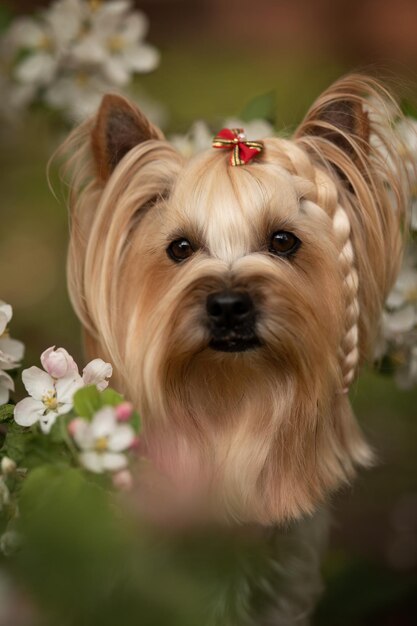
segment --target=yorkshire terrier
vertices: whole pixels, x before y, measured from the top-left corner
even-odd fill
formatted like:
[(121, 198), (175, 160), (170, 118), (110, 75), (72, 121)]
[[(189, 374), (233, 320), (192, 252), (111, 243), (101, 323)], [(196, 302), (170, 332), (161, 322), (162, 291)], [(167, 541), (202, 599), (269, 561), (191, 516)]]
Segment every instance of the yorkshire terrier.
[(71, 232), (68, 268), (69, 289), (74, 307), (85, 330), (87, 351), (113, 363), (119, 389), (137, 406), (143, 419), (146, 454), (156, 468), (180, 490), (204, 493), (230, 521), (272, 528), (298, 528), (300, 545), (308, 543), (303, 570), (287, 598), (276, 598), (254, 624), (304, 624), (318, 586), (317, 549), (324, 533), (321, 515), (313, 515), (331, 492), (351, 479), (356, 467), (369, 465), (373, 456), (361, 433), (350, 406), (348, 392), (362, 362), (371, 354), (384, 301), (399, 271), (408, 192), (405, 166), (391, 120), (400, 113), (388, 92), (372, 78), (352, 74), (336, 82), (317, 99), (291, 138), (272, 137), (261, 142), (248, 141), (239, 129), (220, 132), (210, 149), (186, 161), (133, 103), (118, 95), (106, 95), (97, 114), (74, 131), (66, 143), (72, 175), (70, 200)]

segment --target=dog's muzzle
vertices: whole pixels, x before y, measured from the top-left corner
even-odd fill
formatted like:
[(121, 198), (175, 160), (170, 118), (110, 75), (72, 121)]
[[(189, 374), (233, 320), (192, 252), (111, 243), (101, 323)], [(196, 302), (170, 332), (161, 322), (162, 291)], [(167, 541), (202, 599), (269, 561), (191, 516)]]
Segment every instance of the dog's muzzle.
[(241, 352), (261, 346), (255, 332), (255, 309), (250, 295), (244, 291), (234, 291), (228, 290), (210, 294), (207, 298), (206, 307), (211, 335), (209, 346), (213, 349), (226, 352)]

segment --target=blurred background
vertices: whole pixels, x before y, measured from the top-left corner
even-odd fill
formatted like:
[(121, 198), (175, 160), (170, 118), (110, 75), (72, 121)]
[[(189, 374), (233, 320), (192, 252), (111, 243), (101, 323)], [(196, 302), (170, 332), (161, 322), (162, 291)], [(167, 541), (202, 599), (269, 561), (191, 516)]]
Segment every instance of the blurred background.
[[(237, 116), (252, 98), (272, 92), (274, 99), (274, 116), (277, 129), (289, 130), (297, 124), (315, 97), (333, 80), (350, 69), (363, 69), (388, 74), (396, 89), (412, 97), (417, 95), (417, 4), (416, 0), (179, 0), (144, 0), (134, 3), (150, 17), (148, 40), (161, 51), (161, 63), (154, 72), (136, 78), (135, 86), (163, 105), (162, 116), (166, 133), (185, 133), (196, 118), (213, 123), (227, 116)], [(391, 378), (366, 371), (352, 391), (354, 408), (379, 457), (375, 469), (362, 473), (351, 488), (338, 495), (332, 502), (333, 520), (330, 546), (323, 567), (327, 590), (314, 617), (316, 626), (410, 626), (417, 623), (417, 391), (399, 391)], [(64, 346), (83, 363), (79, 326), (70, 307), (65, 285), (65, 260), (67, 240), (67, 216), (63, 202), (54, 198), (46, 181), (46, 163), (69, 130), (52, 112), (37, 106), (14, 122), (3, 122), (0, 132), (0, 298), (14, 305), (12, 333), (27, 345), (25, 364), (37, 363), (39, 353), (49, 345)], [(49, 3), (13, 0), (0, 2), (0, 28), (5, 28), (13, 16), (33, 12)]]

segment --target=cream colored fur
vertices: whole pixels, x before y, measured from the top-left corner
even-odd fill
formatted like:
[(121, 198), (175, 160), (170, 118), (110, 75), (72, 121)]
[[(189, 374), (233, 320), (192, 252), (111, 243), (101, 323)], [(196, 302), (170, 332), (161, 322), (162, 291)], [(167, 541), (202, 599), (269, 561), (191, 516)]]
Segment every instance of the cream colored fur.
[[(328, 494), (353, 476), (355, 466), (368, 465), (372, 456), (353, 415), (346, 392), (372, 345), (383, 303), (398, 271), (402, 251), (401, 231), (407, 200), (407, 182), (392, 128), (392, 99), (376, 82), (362, 76), (349, 76), (337, 82), (317, 100), (292, 139), (267, 138), (262, 155), (246, 166), (230, 167), (228, 153), (212, 149), (186, 162), (164, 139), (146, 139), (127, 152), (106, 181), (100, 178), (90, 145), (96, 119), (76, 129), (64, 147), (72, 174), (70, 199), (71, 233), (68, 268), (69, 289), (74, 307), (85, 329), (87, 349), (92, 356), (101, 356), (114, 364), (118, 388), (136, 405), (142, 415), (147, 453), (157, 468), (179, 489), (206, 494), (234, 520), (275, 524), (312, 512)], [(257, 331), (263, 347), (244, 353), (223, 353), (210, 350), (205, 305), (207, 294), (230, 287), (249, 290), (258, 312)], [(371, 134), (379, 137), (391, 159), (384, 158), (360, 130), (353, 132), (339, 127), (325, 112), (346, 101), (368, 113), (359, 124), (371, 123)], [(292, 260), (273, 257), (268, 251), (268, 239), (277, 230), (292, 231), (303, 243)], [(194, 243), (195, 255), (177, 265), (165, 253), (170, 242), (182, 235)]]

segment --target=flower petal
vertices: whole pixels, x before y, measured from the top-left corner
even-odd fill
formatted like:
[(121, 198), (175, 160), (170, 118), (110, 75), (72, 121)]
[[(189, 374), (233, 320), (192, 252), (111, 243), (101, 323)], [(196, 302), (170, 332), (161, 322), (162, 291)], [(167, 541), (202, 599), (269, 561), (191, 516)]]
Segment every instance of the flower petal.
[(48, 394), (52, 394), (55, 392), (54, 381), (48, 373), (35, 366), (29, 368), (22, 371), (22, 380), (29, 395), (38, 400), (42, 400), (43, 397)]
[(42, 402), (39, 401), (32, 398), (26, 398), (16, 404), (14, 411), (14, 418), (16, 423), (22, 426), (28, 427), (34, 424), (40, 420), (44, 412), (45, 408)]
[(132, 444), (135, 439), (135, 433), (132, 427), (127, 424), (122, 425), (118, 425), (110, 436), (108, 442), (108, 447), (110, 451), (119, 452), (128, 449)]
[(92, 432), (91, 423), (86, 420), (82, 418), (77, 418), (71, 422), (72, 426), (72, 435), (76, 443), (80, 449), (85, 450), (89, 450), (94, 447), (95, 440)]
[(108, 385), (107, 379), (111, 377), (113, 372), (111, 364), (105, 362), (101, 359), (97, 358), (88, 363), (83, 370), (83, 380), (86, 385), (90, 385), (95, 384), (100, 391), (104, 390)]
[(48, 84), (53, 79), (57, 65), (57, 61), (50, 55), (43, 52), (39, 52), (28, 57), (19, 63), (15, 70), (15, 76), (18, 81), (25, 83), (44, 85)]
[(36, 48), (40, 46), (45, 36), (45, 33), (38, 22), (34, 19), (27, 17), (19, 18), (15, 20), (10, 29), (8, 35), (9, 42), (13, 46), (24, 48)]
[(117, 424), (114, 408), (108, 406), (99, 410), (93, 417), (91, 424), (92, 432), (95, 439), (98, 439), (104, 437), (108, 437), (113, 434), (113, 433)]
[(4, 371), (0, 370), (0, 406), (7, 403), (9, 399), (10, 391), (14, 391), (14, 382), (12, 378)]
[(394, 338), (401, 334), (407, 333), (414, 327), (417, 322), (417, 315), (413, 305), (408, 305), (392, 313), (386, 314), (384, 317), (384, 334), (389, 338)]
[(106, 452), (101, 454), (101, 461), (103, 469), (111, 471), (117, 471), (122, 469), (127, 466), (127, 459), (125, 455), (120, 453), (112, 452)]
[(56, 420), (58, 416), (58, 413), (54, 411), (49, 411), (49, 412), (41, 417), (39, 421), (40, 421), (40, 425), (41, 429), (44, 434), (49, 434), (50, 431)]
[(110, 57), (103, 66), (103, 71), (107, 79), (113, 84), (117, 86), (124, 86), (129, 83), (131, 72), (129, 68), (121, 55)]
[(0, 387), (3, 387), (8, 389), (12, 391), (15, 389), (14, 382), (10, 375), (9, 375), (5, 372), (1, 370), (0, 371)]
[(0, 367), (3, 369), (13, 369), (18, 366), (23, 357), (24, 353), (24, 344), (19, 341), (6, 336), (1, 338), (0, 339), (0, 352), (2, 353), (0, 356), (0, 361), (6, 362), (7, 366), (1, 365)]
[(79, 459), (81, 463), (84, 467), (90, 471), (97, 473), (102, 473), (104, 469), (102, 462), (102, 455), (94, 451), (86, 451), (88, 452), (83, 452), (79, 455)]
[(83, 380), (79, 374), (75, 372), (72, 372), (67, 375), (61, 378), (56, 381), (55, 386), (57, 394), (57, 398), (59, 403), (68, 404), (72, 405), (73, 401), (73, 396), (78, 390), (84, 386)]
[(126, 60), (129, 69), (135, 72), (141, 72), (143, 73), (152, 71), (158, 66), (160, 58), (159, 51), (153, 46), (146, 44), (139, 44), (141, 45), (132, 46), (126, 50), (125, 55)]
[(63, 348), (55, 349), (54, 345), (43, 352), (41, 356), (41, 362), (44, 369), (54, 378), (61, 378), (72, 372), (78, 373), (78, 368), (72, 356)]
[(8, 402), (10, 394), (9, 392), (9, 388), (6, 388), (8, 387), (2, 385), (2, 381), (0, 379), (0, 406), (5, 404)]
[(7, 325), (10, 321), (12, 317), (13, 313), (12, 306), (1, 300), (0, 301), (0, 336), (1, 336), (6, 328)]
[(146, 36), (149, 26), (149, 21), (145, 14), (138, 11), (129, 16), (129, 18), (125, 20), (120, 30), (120, 34), (122, 39), (130, 43), (134, 44), (141, 40)]

